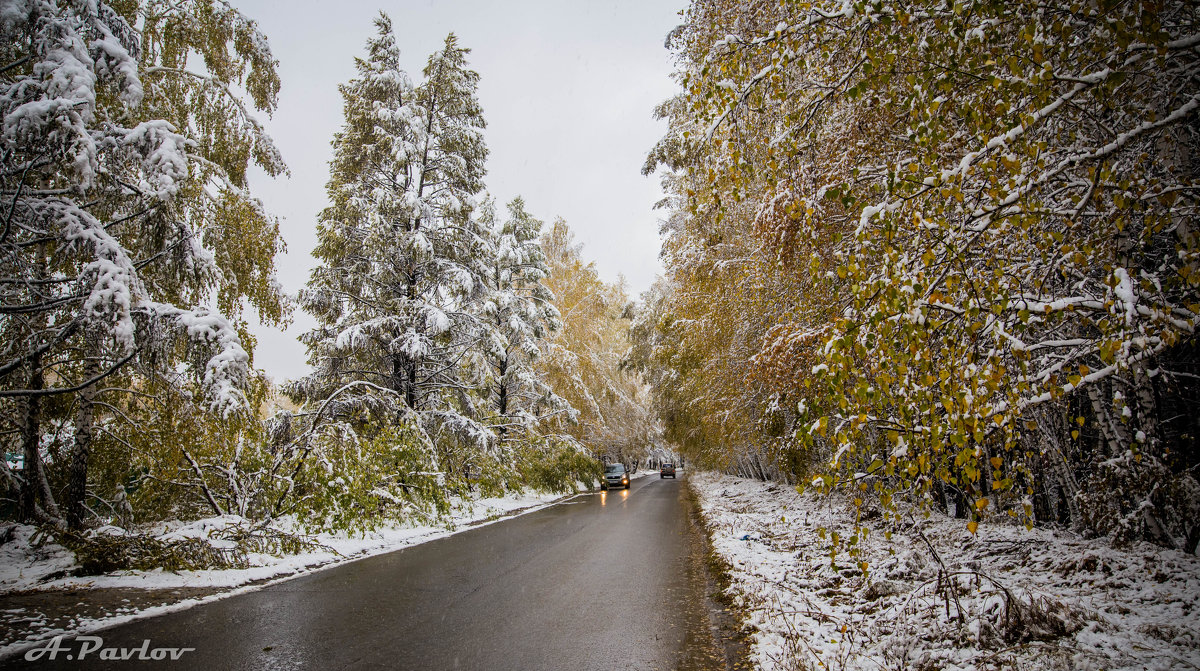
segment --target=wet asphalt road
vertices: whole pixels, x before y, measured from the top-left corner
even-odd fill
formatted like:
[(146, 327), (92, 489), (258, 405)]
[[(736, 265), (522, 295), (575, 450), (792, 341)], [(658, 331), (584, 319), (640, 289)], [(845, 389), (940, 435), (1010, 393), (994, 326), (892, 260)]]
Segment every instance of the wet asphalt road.
[(110, 662), (88, 659), (29, 664), (9, 659), (4, 668), (126, 669), (131, 668), (214, 669), (476, 669), (480, 670), (635, 669), (641, 671), (678, 669), (689, 640), (695, 641), (702, 598), (689, 574), (690, 530), (680, 481), (652, 476), (634, 481), (631, 490), (582, 495), (563, 504), (395, 552), (358, 561), (201, 606), (101, 631), (104, 647), (136, 648), (149, 638), (151, 648), (195, 647), (178, 661)]

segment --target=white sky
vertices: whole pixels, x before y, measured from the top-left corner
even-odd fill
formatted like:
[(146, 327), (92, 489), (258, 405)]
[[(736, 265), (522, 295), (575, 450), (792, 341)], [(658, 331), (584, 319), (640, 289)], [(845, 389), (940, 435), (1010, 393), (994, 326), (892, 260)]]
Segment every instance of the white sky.
[[(251, 178), (252, 191), (281, 219), (288, 252), (278, 259), (280, 281), (293, 296), (304, 284), (312, 267), (317, 213), (326, 206), (325, 187), (332, 135), (342, 123), (341, 98), (336, 87), (355, 75), (353, 59), (363, 54), (365, 41), (375, 31), (371, 21), (381, 8), (391, 16), (404, 68), (416, 82), (428, 57), (452, 30), (471, 51), (468, 64), (481, 75), (479, 97), (488, 126), (484, 134), (490, 151), (486, 186), (502, 205), (518, 194), (525, 198), (529, 211), (549, 224), (557, 215), (564, 218), (608, 282), (623, 274), (634, 298), (660, 273), (657, 200), (662, 197), (657, 177), (642, 177), (640, 169), (650, 148), (665, 131), (665, 124), (653, 119), (652, 108), (674, 92), (670, 55), (662, 44), (687, 0), (482, 0), (371, 2), (360, 0), (231, 0), (234, 5), (260, 25), (280, 63), (282, 90), (274, 118), (261, 118), (292, 171), (292, 177), (273, 180), (259, 173)], [(305, 348), (295, 338), (314, 324), (308, 315), (298, 310), (287, 332), (258, 326), (255, 364), (280, 382), (308, 371)]]

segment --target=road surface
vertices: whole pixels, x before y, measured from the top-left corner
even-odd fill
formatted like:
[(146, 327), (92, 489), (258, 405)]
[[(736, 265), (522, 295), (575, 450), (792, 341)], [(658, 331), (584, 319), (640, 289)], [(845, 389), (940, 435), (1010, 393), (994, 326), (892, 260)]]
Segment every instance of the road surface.
[[(565, 503), (427, 543), (354, 562), (197, 607), (96, 632), (103, 640), (102, 648), (127, 648), (189, 648), (177, 661), (101, 661), (94, 650), (84, 660), (74, 659), (6, 660), (5, 668), (126, 669), (130, 668), (219, 669), (456, 669), (489, 670), (630, 669), (639, 671), (713, 668), (712, 642), (708, 632), (702, 570), (679, 480), (650, 477), (632, 481), (632, 490), (582, 495)], [(71, 641), (75, 658), (83, 641)]]

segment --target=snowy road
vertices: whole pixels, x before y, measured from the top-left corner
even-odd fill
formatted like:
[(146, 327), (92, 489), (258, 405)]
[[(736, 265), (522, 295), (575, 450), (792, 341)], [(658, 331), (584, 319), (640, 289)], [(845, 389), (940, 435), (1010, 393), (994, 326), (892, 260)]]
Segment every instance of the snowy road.
[[(634, 481), (632, 490), (584, 495), (547, 509), (388, 554), (373, 557), (183, 611), (96, 632), (104, 644), (84, 660), (42, 659), (32, 667), (82, 669), (119, 668), (290, 669), (508, 669), (530, 671), (541, 669), (670, 669), (707, 667), (702, 575), (698, 577), (695, 542), (681, 494), (683, 482), (654, 476)], [(106, 662), (96, 659), (102, 649), (125, 648), (136, 658), (145, 639), (149, 648), (193, 648), (178, 661)], [(83, 642), (67, 641), (76, 657)]]

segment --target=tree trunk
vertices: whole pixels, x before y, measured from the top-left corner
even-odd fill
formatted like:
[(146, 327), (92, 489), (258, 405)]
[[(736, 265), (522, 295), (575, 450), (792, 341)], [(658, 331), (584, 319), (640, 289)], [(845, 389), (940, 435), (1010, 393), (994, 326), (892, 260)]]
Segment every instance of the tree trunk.
[(966, 519), (968, 516), (968, 505), (967, 500), (962, 491), (959, 487), (952, 485), (944, 485), (949, 495), (948, 497), (950, 502), (953, 506), (954, 511), (953, 516), (958, 519)]
[[(398, 354), (393, 360), (393, 373), (402, 384), (405, 401), (408, 407), (413, 410), (418, 410), (419, 398), (417, 391), (417, 373), (419, 362), (406, 354)], [(404, 295), (409, 305), (415, 304), (418, 293), (417, 288), (421, 278), (419, 270), (414, 267), (409, 275), (404, 291)], [(422, 332), (419, 321), (413, 325), (418, 333)], [(420, 229), (420, 220), (418, 219), (413, 230)], [(423, 176), (419, 193), (423, 192)]]
[(418, 410), (419, 400), (417, 392), (417, 362), (410, 359), (407, 362), (407, 375), (406, 402), (411, 409)]
[[(71, 456), (67, 493), (67, 506), (66, 517), (69, 530), (78, 530), (82, 528), (85, 510), (88, 466), (94, 434), (96, 384), (83, 389), (80, 393), (75, 419), (75, 429), (74, 444)], [(90, 356), (84, 367), (83, 379), (90, 379), (100, 372), (96, 356)]]
[(401, 394), (409, 409), (417, 410), (416, 377), (416, 362), (405, 354), (396, 353), (391, 356), (392, 364), (392, 389)]
[[(500, 362), (499, 367), (498, 396), (497, 403), (499, 415), (503, 418), (508, 415), (508, 393), (505, 378), (508, 366), (508, 359), (506, 355)], [(502, 434), (507, 433), (507, 427), (500, 426), (498, 431)]]
[(1137, 418), (1138, 426), (1143, 432), (1145, 436), (1145, 443), (1142, 448), (1151, 448), (1157, 442), (1158, 434), (1158, 411), (1153, 380), (1149, 377), (1145, 364), (1138, 364), (1133, 371), (1134, 396), (1137, 404)]
[(57, 504), (48, 480), (45, 469), (39, 463), (38, 473), (44, 512), (47, 513), (42, 517), (49, 517), (51, 522), (61, 528), (63, 524), (62, 514)]
[[(31, 522), (36, 520), (36, 513), (38, 493), (41, 484), (40, 439), (40, 396), (32, 395), (25, 399), (21, 430), (24, 459), (19, 505), (19, 516), (24, 521)], [(41, 369), (41, 356), (35, 356), (31, 361), (32, 373), (29, 380), (29, 390), (41, 390), (44, 385), (44, 378)]]
[(941, 505), (942, 512), (949, 516), (953, 515), (952, 503), (950, 499), (946, 483), (940, 476), (933, 479), (933, 494), (935, 498)]
[(1087, 392), (1101, 435), (1101, 460), (1115, 456), (1122, 453), (1129, 442), (1126, 427), (1115, 418), (1111, 406), (1111, 400), (1104, 398), (1098, 385), (1088, 385)]
[[(1066, 520), (1072, 528), (1078, 531), (1082, 530), (1082, 517), (1078, 502), (1079, 485), (1071, 468), (1070, 446), (1063, 446), (1062, 438), (1069, 428), (1063, 429), (1058, 422), (1043, 414), (1038, 419), (1040, 430), (1036, 436), (1044, 448), (1043, 464), (1048, 478), (1058, 485), (1057, 497), (1065, 506)], [(1054, 520), (1062, 523), (1064, 515), (1058, 500), (1054, 504), (1056, 516)], [(1097, 423), (1105, 420), (1097, 417)], [(1047, 497), (1050, 490), (1047, 486)]]

